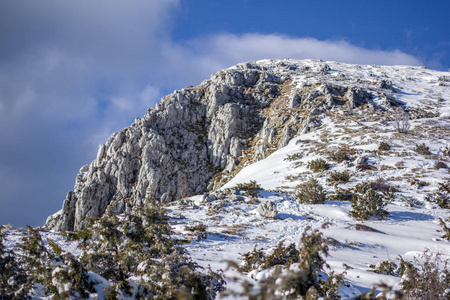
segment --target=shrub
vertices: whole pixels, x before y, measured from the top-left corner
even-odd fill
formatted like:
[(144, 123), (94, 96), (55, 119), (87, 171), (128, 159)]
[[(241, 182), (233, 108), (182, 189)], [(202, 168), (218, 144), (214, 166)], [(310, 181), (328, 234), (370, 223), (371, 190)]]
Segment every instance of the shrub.
[(335, 193), (329, 197), (331, 199), (329, 200), (342, 201), (351, 201), (353, 197), (354, 194), (352, 190), (350, 189), (346, 189), (336, 188)]
[(338, 148), (332, 149), (327, 151), (328, 153), (328, 158), (333, 161), (335, 161), (338, 163), (340, 163), (347, 160), (351, 160), (351, 154), (352, 156), (355, 152), (355, 150), (353, 149), (351, 149), (347, 146), (341, 146)]
[(393, 125), (396, 130), (400, 133), (408, 133), (410, 126), (409, 116), (407, 112), (403, 111), (397, 111), (397, 112), (394, 116), (394, 121)]
[(441, 236), (449, 241), (450, 241), (450, 228), (448, 228), (445, 222), (440, 218), (439, 217), (440, 225), (442, 226), (444, 233), (444, 234), (445, 235)]
[(442, 193), (438, 192), (436, 192), (432, 194), (428, 194), (425, 199), (425, 200), (436, 203), (439, 207), (447, 209), (450, 209), (450, 198)]
[(389, 261), (382, 261), (380, 262), (376, 265), (370, 265), (370, 269), (371, 267), (373, 269), (372, 272), (379, 274), (395, 276), (398, 276), (398, 271), (397, 273), (398, 268), (397, 264), (395, 262), (391, 261), (387, 260)]
[(6, 232), (7, 228), (4, 226), (0, 226), (0, 299), (31, 299), (31, 292), (33, 288), (31, 278), (26, 271), (27, 268), (24, 262), (17, 259), (13, 250), (7, 249), (4, 244), (6, 237)]
[(283, 265), (289, 267), (293, 263), (299, 262), (299, 252), (296, 248), (294, 242), (287, 246), (284, 246), (284, 240), (279, 242), (277, 246), (270, 255), (265, 255), (263, 249), (257, 250), (256, 245), (254, 250), (244, 254), (242, 257), (243, 261), (242, 269), (248, 272), (257, 269), (262, 270), (270, 268), (277, 265)]
[[(323, 271), (327, 266), (325, 259), (328, 254), (328, 247), (325, 239), (319, 230), (313, 230), (308, 225), (305, 229), (301, 238), (301, 245), (299, 249), (295, 249), (294, 244), (284, 247), (281, 241), (271, 255), (266, 257), (261, 250), (254, 250), (244, 255), (245, 262), (244, 266), (251, 266), (245, 269), (249, 271), (255, 266), (260, 269), (274, 267), (267, 279), (258, 282), (258, 288), (252, 289), (254, 284), (244, 281), (243, 286), (243, 292), (238, 294), (234, 292), (234, 296), (244, 296), (249, 299), (316, 299), (320, 297), (327, 299), (340, 299), (338, 288), (344, 283), (342, 274), (335, 275), (333, 272), (327, 276)], [(263, 265), (260, 261), (267, 262)], [(295, 267), (288, 267), (295, 264)]]
[(427, 146), (423, 143), (421, 144), (416, 144), (415, 148), (414, 149), (415, 152), (422, 155), (431, 155), (431, 153), (428, 146)]
[(450, 193), (450, 178), (446, 178), (446, 182), (440, 182), (439, 185), (439, 191), (442, 192)]
[(201, 223), (200, 224), (192, 226), (185, 226), (185, 230), (191, 231), (197, 238), (197, 240), (204, 239), (208, 238), (207, 237), (207, 231), (206, 233), (207, 227), (208, 226)]
[(360, 220), (367, 220), (372, 217), (375, 217), (380, 220), (386, 218), (389, 214), (384, 208), (392, 199), (392, 195), (384, 193), (378, 192), (375, 187), (375, 183), (371, 182), (363, 182), (355, 186), (354, 190), (354, 194), (352, 200), (352, 209), (350, 213), (355, 219)]
[(385, 179), (379, 178), (372, 182), (372, 184), (373, 188), (377, 191), (381, 192), (385, 195), (387, 195), (393, 198), (393, 193), (398, 192), (398, 190), (394, 187), (391, 186)]
[(324, 171), (329, 169), (330, 167), (329, 163), (324, 160), (325, 159), (317, 158), (319, 159), (312, 160), (307, 163), (307, 167), (315, 172)]
[(356, 166), (356, 169), (363, 171), (370, 170), (376, 170), (376, 167), (370, 164), (366, 163), (361, 163)]
[(350, 177), (351, 177), (348, 171), (338, 172), (339, 171), (335, 171), (330, 173), (330, 178), (329, 176), (328, 181), (333, 182), (341, 183), (345, 183), (349, 181)]
[(303, 153), (296, 153), (294, 154), (285, 156), (287, 157), (282, 160), (286, 161), (293, 161), (301, 159), (303, 155), (301, 154)]
[(275, 203), (269, 201), (265, 201), (261, 203), (260, 203), (257, 208), (257, 212), (263, 217), (267, 218), (272, 219), (276, 218), (278, 214), (278, 211)]
[(390, 145), (388, 143), (384, 142), (380, 142), (379, 147), (378, 145), (378, 150), (381, 151), (386, 151), (390, 150)]
[(403, 293), (404, 292), (408, 299), (449, 299), (450, 295), (448, 289), (450, 285), (450, 277), (449, 260), (442, 260), (441, 253), (432, 254), (428, 249), (418, 256), (414, 258), (414, 264), (419, 266), (416, 268), (407, 268), (403, 274), (401, 284)]
[(260, 190), (262, 190), (261, 186), (255, 181), (254, 182), (253, 180), (248, 183), (240, 183), (235, 186), (235, 189), (239, 190), (244, 191), (246, 196), (251, 197), (257, 197), (259, 193)]
[(323, 188), (316, 179), (312, 178), (310, 180), (304, 183), (299, 185), (296, 187), (295, 196), (299, 203), (318, 204), (323, 204), (326, 200), (327, 195)]
[[(115, 203), (111, 203), (105, 215), (90, 227), (92, 239), (81, 245), (84, 251), (81, 260), (88, 270), (92, 271), (107, 279), (112, 285), (110, 292), (106, 297), (114, 297), (116, 293), (131, 295), (131, 289), (130, 280), (136, 276), (142, 276), (140, 281), (136, 282), (139, 292), (139, 298), (173, 299), (181, 291), (187, 290), (200, 299), (212, 299), (219, 290), (223, 289), (223, 280), (220, 274), (210, 272), (206, 274), (200, 271), (200, 267), (191, 261), (181, 248), (177, 246), (170, 237), (172, 233), (165, 210), (160, 206), (149, 203), (131, 212), (118, 216), (113, 210)], [(203, 225), (196, 228), (201, 230)]]
[(442, 152), (442, 156), (446, 157), (450, 157), (450, 147), (447, 147), (443, 149)]

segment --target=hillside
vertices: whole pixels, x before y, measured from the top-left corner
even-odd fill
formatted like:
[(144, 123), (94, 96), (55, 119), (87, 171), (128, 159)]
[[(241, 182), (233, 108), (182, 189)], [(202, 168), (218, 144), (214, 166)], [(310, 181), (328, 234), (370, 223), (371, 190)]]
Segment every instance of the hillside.
[[(168, 210), (169, 223), (177, 240), (184, 242), (183, 247), (200, 266), (226, 270), (231, 259), (247, 269), (239, 275), (234, 267), (225, 272), (228, 290), (240, 291), (242, 279), (254, 284), (271, 278), (277, 268), (266, 268), (260, 259), (249, 265), (243, 257), (252, 250), (268, 257), (283, 240), (285, 246), (294, 243), (297, 250), (302, 247), (301, 239), (307, 227), (321, 231), (330, 255), (325, 259), (330, 268), (324, 268), (321, 274), (342, 273), (346, 284), (339, 289), (341, 297), (350, 299), (370, 290), (374, 285), (382, 282), (398, 290), (402, 281), (398, 268), (387, 268), (388, 262), (400, 265), (400, 257), (419, 266), (423, 253), (440, 253), (442, 261), (450, 259), (450, 138), (450, 74), (420, 67), (398, 66), (367, 66), (308, 60), (265, 60), (236, 66), (218, 72), (197, 86), (174, 92), (123, 131), (115, 133), (99, 150), (96, 160), (80, 169), (73, 191), (68, 193), (62, 210), (49, 218), (45, 226), (47, 230), (79, 230), (84, 228), (92, 218), (101, 217), (109, 209), (118, 214), (128, 214), (140, 208), (149, 199), (154, 199)], [(57, 232), (46, 232), (54, 239), (61, 240), (60, 245), (77, 256), (82, 255), (75, 242), (64, 242)], [(19, 242), (20, 231), (8, 230), (8, 247)], [(236, 274), (238, 281), (231, 280)]]

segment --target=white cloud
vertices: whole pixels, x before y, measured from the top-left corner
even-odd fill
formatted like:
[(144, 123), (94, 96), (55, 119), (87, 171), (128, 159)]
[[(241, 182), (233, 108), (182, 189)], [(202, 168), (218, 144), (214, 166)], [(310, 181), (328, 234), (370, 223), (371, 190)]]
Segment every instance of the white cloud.
[(228, 67), (240, 62), (271, 58), (318, 59), (358, 64), (401, 65), (422, 65), (421, 61), (415, 57), (397, 50), (365, 49), (341, 40), (333, 41), (322, 41), (312, 38), (298, 38), (280, 35), (248, 34), (241, 35), (224, 34), (188, 41), (182, 44), (167, 44), (165, 50), (165, 58), (174, 68), (178, 68), (177, 73), (180, 77), (196, 78), (201, 81), (200, 76), (206, 77), (222, 68)]

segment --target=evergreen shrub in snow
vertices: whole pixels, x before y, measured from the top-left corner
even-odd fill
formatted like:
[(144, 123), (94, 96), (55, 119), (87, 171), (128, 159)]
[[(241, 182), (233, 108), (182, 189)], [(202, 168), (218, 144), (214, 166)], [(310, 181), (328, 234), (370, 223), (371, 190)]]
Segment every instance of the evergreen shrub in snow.
[(300, 241), (300, 248), (296, 249), (294, 244), (284, 247), (282, 241), (276, 248), (271, 255), (266, 256), (262, 250), (255, 249), (251, 252), (244, 255), (244, 263), (243, 270), (248, 271), (255, 269), (261, 270), (269, 268), (271, 270), (266, 278), (260, 280), (256, 289), (252, 283), (244, 281), (243, 286), (243, 292), (236, 296), (244, 296), (250, 299), (317, 299), (322, 296), (325, 299), (340, 299), (338, 288), (344, 283), (342, 274), (336, 275), (333, 272), (329, 274), (324, 273), (324, 269), (329, 267), (326, 263), (325, 258), (328, 254), (328, 247), (325, 239), (320, 231), (316, 229), (314, 230), (307, 226), (304, 231)]
[(384, 142), (380, 142), (379, 147), (378, 145), (378, 150), (381, 151), (386, 151), (390, 150), (390, 145), (388, 143)]
[(31, 298), (31, 292), (33, 288), (31, 278), (27, 273), (25, 263), (17, 259), (13, 250), (7, 249), (4, 244), (6, 237), (7, 226), (0, 226), (0, 299), (16, 299), (18, 300)]
[(244, 191), (246, 196), (251, 197), (257, 197), (259, 193), (260, 190), (262, 190), (261, 186), (255, 181), (254, 182), (253, 180), (248, 183), (240, 183), (235, 186), (235, 189), (239, 190)]
[(430, 299), (443, 300), (450, 299), (450, 277), (449, 260), (445, 260), (441, 259), (442, 253), (432, 253), (427, 249), (425, 252), (414, 258), (414, 265), (419, 267), (410, 267), (405, 269), (403, 274), (401, 283), (402, 289), (408, 299)]
[(432, 194), (428, 194), (425, 199), (425, 200), (436, 203), (439, 207), (447, 209), (450, 209), (450, 197), (440, 192), (435, 192)]
[(108, 289), (108, 297), (113, 298), (117, 295), (121, 295), (136, 298), (169, 299), (177, 298), (179, 293), (189, 292), (195, 299), (212, 299), (223, 289), (224, 281), (221, 275), (210, 270), (206, 273), (184, 253), (183, 249), (175, 244), (171, 237), (172, 231), (165, 211), (162, 207), (148, 203), (144, 208), (137, 208), (134, 212), (117, 215), (113, 210), (115, 205), (110, 205), (103, 217), (91, 226), (92, 238), (81, 243), (84, 250), (81, 260), (88, 270), (95, 272), (108, 280), (111, 285)]
[(351, 160), (353, 155), (355, 154), (355, 150), (350, 148), (346, 145), (343, 145), (338, 148), (334, 148), (327, 151), (328, 157), (329, 160), (335, 161), (338, 163), (345, 161)]
[(67, 300), (69, 297), (82, 298), (87, 298), (91, 292), (94, 292), (93, 284), (89, 280), (88, 272), (85, 268), (71, 253), (67, 253), (62, 250), (59, 245), (54, 242), (50, 239), (47, 239), (47, 247), (43, 241), (38, 229), (28, 227), (28, 232), (23, 238), (21, 248), (24, 254), (22, 259), (24, 260), (33, 283), (42, 284), (44, 293), (56, 299), (62, 298)]
[(374, 182), (362, 182), (354, 187), (353, 191), (352, 206), (351, 204), (352, 209), (350, 213), (355, 219), (360, 220), (367, 220), (373, 217), (381, 220), (385, 218), (390, 215), (387, 210), (385, 210), (386, 205), (393, 199), (393, 193), (384, 191), (383, 192), (377, 191), (377, 184)]
[(295, 198), (302, 204), (306, 203), (311, 204), (323, 204), (326, 200), (327, 195), (322, 185), (321, 186), (316, 179), (312, 178), (306, 182), (297, 186), (295, 192)]
[(418, 153), (418, 154), (425, 155), (431, 155), (431, 153), (428, 146), (424, 145), (426, 144), (424, 143), (420, 144), (416, 144), (414, 151)]
[(330, 166), (328, 162), (323, 159), (319, 158), (318, 159), (312, 160), (307, 163), (307, 167), (315, 172), (324, 171), (330, 169)]
[(331, 172), (329, 176), (328, 181), (335, 183), (344, 183), (348, 182), (351, 176), (347, 170), (341, 172), (335, 171)]

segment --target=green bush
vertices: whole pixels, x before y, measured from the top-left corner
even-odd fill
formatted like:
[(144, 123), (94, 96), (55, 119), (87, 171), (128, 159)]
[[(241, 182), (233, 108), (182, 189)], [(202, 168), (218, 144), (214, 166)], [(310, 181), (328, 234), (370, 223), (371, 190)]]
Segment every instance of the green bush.
[(436, 192), (432, 194), (428, 194), (425, 199), (426, 200), (437, 204), (439, 207), (447, 209), (450, 209), (450, 197), (440, 192)]
[(293, 161), (301, 159), (303, 157), (302, 153), (296, 153), (294, 154), (285, 156), (287, 157), (282, 160), (286, 161)]
[(440, 253), (433, 254), (427, 249), (424, 253), (414, 258), (414, 264), (418, 266), (418, 268), (410, 267), (405, 270), (401, 283), (403, 293), (404, 292), (408, 299), (449, 299), (450, 296), (448, 290), (450, 286), (450, 277), (449, 260), (443, 260)]
[(438, 183), (439, 187), (439, 191), (442, 192), (449, 193), (450, 195), (450, 178), (445, 178), (445, 180), (447, 181)]
[[(245, 262), (244, 266), (248, 272), (253, 269), (273, 268), (268, 278), (257, 283), (257, 287), (252, 283), (244, 280), (243, 285), (242, 293), (231, 292), (231, 295), (251, 299), (271, 299), (275, 300), (288, 299), (317, 299), (321, 297), (325, 299), (340, 299), (339, 292), (339, 288), (344, 282), (342, 274), (335, 275), (334, 272), (328, 275), (324, 273), (324, 269), (329, 267), (326, 263), (325, 258), (328, 254), (328, 248), (327, 243), (321, 232), (308, 226), (304, 231), (300, 241), (301, 245), (297, 251), (293, 243), (285, 248), (281, 242), (270, 256), (265, 256), (262, 250), (254, 250), (244, 255)], [(297, 263), (299, 267), (292, 270), (288, 268), (292, 263)], [(260, 262), (266, 261), (265, 266)]]
[(415, 152), (422, 155), (431, 155), (431, 153), (428, 146), (427, 146), (423, 143), (421, 144), (416, 144), (415, 148), (414, 149)]
[(297, 186), (295, 192), (295, 198), (302, 204), (323, 204), (326, 200), (327, 194), (323, 187), (319, 184), (317, 180), (312, 177), (310, 180), (304, 183)]
[(319, 158), (318, 159), (312, 160), (307, 163), (307, 167), (315, 172), (324, 171), (330, 169), (330, 164), (323, 159)]
[(295, 247), (294, 242), (287, 246), (284, 246), (284, 241), (280, 241), (276, 248), (275, 248), (271, 254), (266, 256), (262, 250), (257, 250), (255, 245), (254, 250), (247, 253), (242, 256), (243, 262), (242, 269), (247, 272), (256, 269), (262, 270), (270, 268), (277, 265), (283, 265), (289, 267), (293, 263), (298, 262), (299, 256), (299, 251)]
[(442, 226), (444, 234), (442, 237), (448, 240), (449, 242), (450, 240), (450, 227), (449, 229), (443, 219), (439, 218), (440, 224)]
[(398, 276), (397, 269), (398, 271), (398, 267), (396, 263), (392, 261), (388, 260), (389, 261), (383, 261), (379, 263), (375, 266), (376, 265), (370, 265), (370, 268), (374, 269), (370, 271), (379, 274), (395, 276)]
[(344, 183), (348, 182), (351, 176), (350, 175), (348, 171), (339, 172), (337, 171), (333, 171), (335, 172), (331, 172), (329, 177), (327, 181), (339, 183)]
[(378, 145), (378, 150), (381, 151), (386, 151), (390, 150), (390, 145), (388, 143), (384, 142), (380, 142), (379, 147)]
[(6, 239), (6, 234), (7, 228), (4, 226), (0, 226), (0, 299), (31, 299), (31, 291), (33, 290), (32, 279), (27, 272), (27, 267), (24, 262), (16, 258), (14, 251), (5, 247), (4, 242)]
[[(165, 210), (160, 206), (149, 203), (135, 211), (119, 216), (114, 213), (113, 208), (116, 206), (112, 203), (102, 218), (91, 227), (93, 238), (82, 245), (84, 252), (81, 259), (86, 268), (104, 277), (114, 285), (111, 289), (111, 298), (117, 291), (130, 295), (131, 289), (129, 282), (130, 278), (141, 275), (142, 279), (139, 283), (139, 297), (145, 298), (168, 299), (174, 298), (182, 290), (186, 290), (199, 299), (213, 299), (218, 291), (223, 289), (223, 279), (220, 274), (209, 272), (208, 275), (200, 272), (200, 267), (191, 261), (181, 248), (171, 238), (172, 230)], [(200, 226), (196, 229), (203, 230), (204, 226)]]
[(261, 186), (255, 181), (254, 182), (253, 180), (248, 183), (240, 183), (235, 186), (235, 189), (239, 190), (244, 191), (246, 196), (251, 197), (257, 197), (259, 193), (260, 190), (262, 190)]
[(372, 217), (375, 217), (380, 220), (386, 218), (389, 214), (385, 207), (392, 199), (392, 193), (383, 193), (376, 190), (376, 183), (372, 182), (362, 182), (354, 187), (353, 191), (352, 206), (351, 204), (352, 209), (350, 213), (355, 219), (360, 220), (367, 220)]

